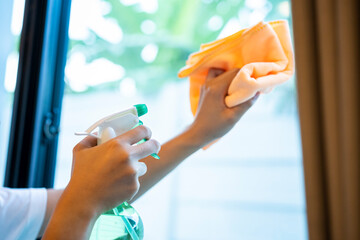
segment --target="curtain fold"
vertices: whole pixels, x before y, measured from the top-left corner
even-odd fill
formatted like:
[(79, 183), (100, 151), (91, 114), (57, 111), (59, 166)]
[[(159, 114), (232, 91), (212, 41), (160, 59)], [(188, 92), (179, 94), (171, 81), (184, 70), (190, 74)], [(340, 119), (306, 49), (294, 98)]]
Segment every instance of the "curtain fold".
[(360, 33), (359, 0), (292, 0), (292, 6), (298, 99), (302, 140), (308, 223), (309, 239), (338, 239), (345, 240), (360, 239), (360, 96), (360, 64), (359, 37)]

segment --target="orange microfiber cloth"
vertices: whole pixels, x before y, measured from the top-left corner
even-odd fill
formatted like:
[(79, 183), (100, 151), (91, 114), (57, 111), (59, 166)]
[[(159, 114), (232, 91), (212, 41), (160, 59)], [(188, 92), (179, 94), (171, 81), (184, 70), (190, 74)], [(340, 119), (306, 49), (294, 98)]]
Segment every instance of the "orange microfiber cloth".
[(190, 76), (190, 100), (192, 113), (195, 115), (199, 99), (201, 87), (204, 83), (210, 68), (215, 68), (224, 69), (225, 71), (236, 68), (240, 68), (240, 70), (230, 85), (228, 91), (225, 102), (228, 107), (232, 107), (244, 102), (254, 96), (256, 92), (265, 93), (271, 91), (274, 86), (284, 82), (292, 76), (294, 71), (294, 65), (293, 54), (288, 23), (284, 20), (265, 23), (261, 22), (250, 28), (242, 30), (228, 37), (206, 44), (202, 44), (199, 52), (191, 54), (186, 62), (186, 66), (179, 71), (178, 75), (180, 78)]

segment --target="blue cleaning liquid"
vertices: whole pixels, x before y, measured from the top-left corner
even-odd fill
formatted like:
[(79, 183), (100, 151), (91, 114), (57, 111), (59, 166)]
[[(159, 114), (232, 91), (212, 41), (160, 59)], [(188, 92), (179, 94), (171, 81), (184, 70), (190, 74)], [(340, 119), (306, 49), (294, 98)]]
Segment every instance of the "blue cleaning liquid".
[[(138, 240), (142, 240), (144, 236), (144, 230), (143, 223), (140, 216), (132, 206), (125, 202), (113, 210), (110, 210), (101, 215), (96, 221), (91, 234), (90, 240)], [(131, 229), (128, 228), (131, 227)]]

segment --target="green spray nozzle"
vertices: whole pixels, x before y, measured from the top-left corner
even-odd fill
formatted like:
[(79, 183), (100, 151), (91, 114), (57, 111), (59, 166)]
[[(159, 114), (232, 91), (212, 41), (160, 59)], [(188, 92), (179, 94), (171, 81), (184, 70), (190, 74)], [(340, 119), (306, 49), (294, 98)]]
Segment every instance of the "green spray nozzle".
[(138, 117), (145, 115), (147, 112), (148, 114), (148, 109), (146, 105), (147, 104), (138, 104), (133, 106), (136, 108), (138, 115)]
[[(146, 105), (147, 104), (137, 104), (133, 106), (136, 108), (138, 115), (138, 117), (145, 115), (147, 112), (148, 114), (148, 109)], [(156, 159), (160, 159), (160, 157), (155, 153), (154, 153), (150, 155)], [(143, 125), (143, 123), (140, 119), (138, 124), (134, 126), (134, 128), (140, 125)], [(143, 140), (142, 140), (137, 144), (139, 144), (146, 141), (144, 138)]]

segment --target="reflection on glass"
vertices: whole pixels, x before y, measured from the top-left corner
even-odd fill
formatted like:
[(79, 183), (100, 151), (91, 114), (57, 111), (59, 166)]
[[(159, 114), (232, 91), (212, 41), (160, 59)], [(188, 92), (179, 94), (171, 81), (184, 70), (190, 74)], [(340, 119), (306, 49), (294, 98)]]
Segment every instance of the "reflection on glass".
[[(150, 113), (144, 117), (144, 123), (152, 129), (153, 137), (163, 142), (172, 137), (192, 121), (188, 96), (188, 82), (177, 78), (177, 72), (183, 66), (189, 54), (198, 50), (201, 43), (209, 42), (219, 37), (223, 37), (263, 20), (288, 19), (291, 25), (289, 1), (265, 0), (226, 0), (222, 1), (208, 0), (73, 0), (72, 4), (69, 33), (70, 41), (67, 64), (65, 72), (66, 87), (62, 113), (61, 130), (55, 183), (57, 187), (65, 187), (71, 175), (72, 149), (80, 139), (74, 135), (74, 131), (83, 131), (98, 119), (138, 103), (147, 103)], [(306, 239), (306, 220), (301, 157), (294, 78), (269, 94), (261, 96), (257, 103), (231, 132), (208, 150), (198, 152), (134, 204), (144, 221), (145, 239)]]
[(24, 8), (24, 0), (16, 0), (12, 1), (0, 1), (0, 34), (1, 38), (0, 53), (0, 140), (0, 186), (3, 185), (7, 154), (11, 117), (12, 112), (13, 94), (15, 90), (17, 74), (19, 53), (18, 47), (22, 25)]

